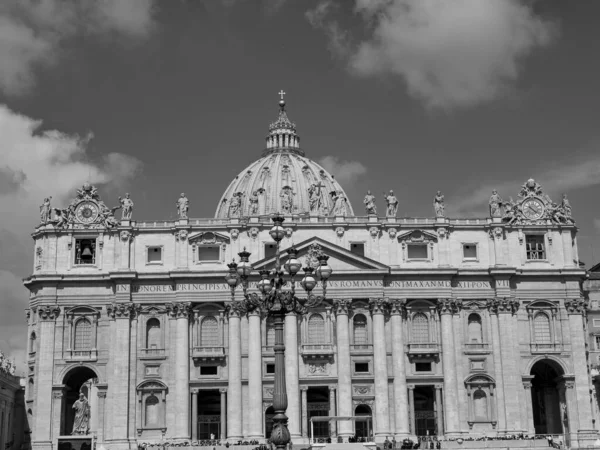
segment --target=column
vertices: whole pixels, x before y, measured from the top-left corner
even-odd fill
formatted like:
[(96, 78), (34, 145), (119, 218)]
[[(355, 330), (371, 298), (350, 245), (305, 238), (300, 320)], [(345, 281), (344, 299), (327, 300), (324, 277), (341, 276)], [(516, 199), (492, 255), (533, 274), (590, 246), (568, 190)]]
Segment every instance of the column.
[[(335, 385), (329, 385), (329, 416), (336, 416), (336, 402), (335, 393), (337, 386)], [(335, 421), (330, 421), (330, 435), (332, 439), (332, 442), (334, 442), (334, 438), (337, 438), (337, 427)]]
[(286, 413), (288, 417), (288, 426), (292, 441), (301, 437), (300, 424), (300, 402), (299, 379), (298, 329), (297, 322), (297, 317), (295, 313), (289, 313), (285, 318), (285, 345), (286, 351), (285, 355), (286, 377), (286, 386), (288, 398), (288, 407)]
[(261, 312), (258, 308), (248, 312), (248, 391), (249, 395), (248, 408), (249, 407), (247, 437), (250, 439), (259, 439), (264, 437), (262, 422), (264, 414), (262, 412), (262, 359), (261, 336)]
[(307, 439), (308, 435), (308, 422), (307, 399), (307, 394), (308, 386), (300, 386), (301, 395), (302, 403), (302, 437)]
[(98, 426), (97, 435), (97, 443), (102, 444), (105, 439), (105, 405), (107, 393), (107, 386), (102, 387), (98, 386), (98, 390), (97, 394), (98, 398), (98, 406), (97, 410), (98, 412), (98, 418), (97, 422)]
[(466, 396), (466, 389), (464, 383), (465, 376), (463, 372), (463, 346), (466, 341), (463, 331), (463, 324), (461, 316), (462, 300), (455, 300), (455, 306), (456, 308), (452, 317), (453, 325), (454, 347), (456, 366), (456, 375), (458, 406), (458, 412), (457, 423), (458, 427), (457, 431), (468, 434), (469, 430), (466, 418), (468, 417), (468, 405), (465, 404)]
[[(58, 444), (57, 437), (62, 435), (61, 431), (61, 417), (65, 409), (66, 398), (65, 397), (64, 386), (62, 386), (58, 389), (53, 390), (52, 395), (52, 416), (51, 420), (52, 428), (52, 436), (53, 446)], [(64, 430), (65, 434), (70, 432), (72, 430)], [(5, 424), (0, 424), (1, 427)], [(10, 437), (10, 433), (8, 436)]]
[[(352, 400), (351, 379), (352, 370), (351, 369), (348, 318), (348, 314), (351, 309), (351, 299), (335, 299), (334, 306), (336, 318), (338, 381), (338, 404), (340, 416), (353, 416)], [(338, 434), (343, 437), (345, 442), (353, 433), (353, 425), (351, 421), (342, 421), (339, 423)]]
[(165, 305), (170, 316), (175, 319), (176, 335), (174, 365), (175, 363), (175, 385), (174, 394), (171, 400), (176, 403), (174, 409), (176, 418), (173, 437), (175, 439), (190, 439), (190, 433), (189, 427), (190, 423), (190, 403), (189, 380), (189, 326), (190, 302), (176, 302)]
[(573, 249), (572, 238), (572, 233), (570, 229), (563, 229), (561, 233), (562, 237), (563, 250), (564, 258), (564, 263), (565, 267), (574, 267)]
[(377, 428), (374, 431), (375, 438), (379, 438), (379, 441), (384, 441), (390, 433), (389, 418), (389, 395), (388, 384), (387, 357), (385, 335), (385, 324), (384, 315), (387, 309), (388, 305), (387, 299), (381, 298), (371, 298), (369, 302), (372, 318), (373, 341), (374, 347), (374, 363), (375, 411)]
[(401, 441), (410, 434), (409, 421), (408, 398), (407, 394), (404, 338), (402, 326), (402, 321), (406, 314), (405, 305), (406, 301), (403, 299), (390, 299), (390, 305), (391, 309), (392, 343), (393, 374), (394, 378), (393, 382), (395, 417), (395, 428), (396, 440)]
[(409, 385), (408, 388), (409, 411), (410, 413), (410, 431), (412, 434), (416, 434), (416, 423), (415, 419), (414, 398), (414, 385)]
[(191, 429), (192, 427), (191, 434), (191, 441), (197, 441), (198, 437), (198, 389), (192, 389), (192, 412)]
[[(572, 383), (566, 383), (567, 395), (572, 398), (577, 406), (577, 411), (567, 410), (567, 416), (578, 414), (578, 433), (584, 433), (594, 440), (591, 436), (595, 435), (594, 427), (592, 422), (593, 414), (590, 399), (591, 386), (587, 370), (586, 351), (586, 337), (584, 324), (587, 302), (583, 299), (568, 299), (564, 302), (568, 313), (571, 348), (571, 354), (573, 359), (574, 377), (574, 388)], [(585, 445), (592, 445), (591, 441)], [(575, 432), (575, 428), (570, 431)]]
[(499, 432), (505, 432), (507, 427), (506, 422), (506, 416), (504, 394), (504, 384), (502, 376), (502, 357), (500, 349), (500, 338), (498, 312), (497, 303), (495, 299), (488, 299), (487, 306), (490, 314), (491, 330), (494, 371), (496, 379), (497, 415), (498, 424), (497, 427)]
[(220, 439), (225, 440), (227, 435), (226, 430), (227, 429), (226, 424), (227, 417), (226, 400), (226, 396), (227, 388), (222, 388), (218, 391), (220, 391)]
[(113, 303), (107, 306), (107, 312), (112, 321), (112, 334), (110, 354), (110, 360), (112, 371), (112, 378), (110, 378), (110, 384), (108, 404), (110, 408), (109, 416), (109, 439), (112, 447), (129, 448), (128, 437), (128, 422), (130, 367), (130, 319), (136, 312), (133, 303)]
[(502, 361), (502, 369), (501, 376), (504, 387), (504, 397), (506, 420), (506, 427), (507, 433), (514, 434), (521, 432), (524, 428), (521, 424), (520, 409), (521, 411), (520, 398), (523, 393), (522, 381), (517, 379), (520, 370), (519, 361), (520, 356), (515, 351), (515, 346), (514, 342), (516, 327), (513, 327), (513, 321), (517, 321), (515, 316), (520, 303), (516, 300), (508, 298), (501, 299), (496, 299), (497, 303), (498, 320), (499, 330), (502, 330), (499, 338), (500, 350)]
[(34, 414), (35, 426), (33, 427), (32, 446), (34, 448), (46, 449), (51, 447), (51, 426), (48, 422), (52, 415), (52, 393), (55, 337), (55, 321), (60, 312), (60, 308), (56, 306), (40, 306), (38, 309), (38, 317), (40, 321), (39, 330), (39, 334), (37, 338), (38, 346), (37, 353), (38, 357), (37, 376), (36, 382), (37, 386), (37, 390), (34, 405)]
[(437, 412), (437, 430), (438, 436), (444, 435), (444, 419), (442, 399), (442, 385), (435, 385), (435, 389)]
[(241, 317), (242, 311), (237, 301), (229, 307), (229, 345), (228, 368), (227, 430), (227, 438), (231, 441), (236, 441), (243, 438), (242, 429), (242, 388), (241, 377), (242, 373), (241, 354)]
[(130, 323), (130, 349), (129, 353), (130, 357), (129, 392), (129, 424), (130, 422), (128, 437), (131, 441), (135, 441), (137, 436), (136, 423), (136, 419), (137, 409), (136, 405), (137, 401), (136, 395), (137, 375), (137, 353), (138, 343), (137, 339), (138, 333), (138, 319), (137, 314), (133, 314)]
[(455, 302), (451, 299), (438, 299), (438, 307), (441, 317), (442, 347), (442, 353), (444, 380), (444, 401), (446, 413), (445, 416), (445, 424), (446, 434), (451, 435), (455, 435), (459, 432), (458, 425), (458, 401), (456, 371), (456, 363), (453, 342), (452, 315), (456, 310)]
[(494, 244), (495, 262), (495, 266), (504, 265), (503, 238), (504, 231), (502, 227), (497, 226), (490, 230), (490, 235), (492, 238)]

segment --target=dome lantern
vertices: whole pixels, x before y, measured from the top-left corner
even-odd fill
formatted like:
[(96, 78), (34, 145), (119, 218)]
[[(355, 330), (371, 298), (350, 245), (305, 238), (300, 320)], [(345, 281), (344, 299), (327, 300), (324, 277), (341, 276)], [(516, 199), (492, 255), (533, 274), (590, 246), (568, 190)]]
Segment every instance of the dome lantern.
[(299, 154), (304, 156), (304, 152), (299, 147), (300, 138), (297, 133), (295, 124), (289, 120), (285, 108), (286, 103), (283, 97), (286, 94), (282, 89), (279, 93), (280, 96), (279, 107), (280, 108), (278, 117), (276, 121), (270, 124), (269, 129), (269, 133), (266, 139), (266, 148), (262, 155), (280, 151), (286, 151)]

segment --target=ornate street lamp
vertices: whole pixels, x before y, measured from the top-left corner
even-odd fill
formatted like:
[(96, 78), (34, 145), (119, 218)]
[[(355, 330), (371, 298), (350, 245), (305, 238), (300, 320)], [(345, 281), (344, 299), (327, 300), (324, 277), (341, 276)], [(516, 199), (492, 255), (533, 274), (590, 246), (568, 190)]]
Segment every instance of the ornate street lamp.
[[(280, 243), (286, 233), (282, 225), (284, 218), (277, 214), (272, 219), (274, 224), (269, 233), (276, 244), (276, 262), (274, 270), (259, 270), (260, 278), (256, 286), (260, 294), (248, 292), (249, 286), (249, 277), (253, 271), (249, 259), (250, 253), (245, 250), (239, 253), (240, 261), (238, 265), (234, 262), (228, 264), (229, 271), (225, 279), (231, 289), (232, 301), (244, 312), (260, 309), (272, 317), (275, 331), (275, 372), (273, 402), (274, 413), (271, 440), (278, 450), (284, 450), (291, 439), (287, 425), (288, 419), (285, 413), (288, 406), (285, 377), (285, 351), (283, 330), (285, 315), (291, 313), (302, 315), (306, 314), (309, 308), (316, 307), (325, 299), (328, 280), (332, 273), (332, 268), (327, 264), (329, 257), (325, 255), (318, 255), (319, 265), (315, 271), (312, 267), (303, 267), (304, 275), (300, 283), (307, 294), (306, 298), (297, 298), (295, 288), (295, 278), (303, 265), (297, 258), (298, 250), (293, 247), (287, 250), (288, 258), (282, 269), (280, 257)], [(240, 283), (244, 293), (244, 300), (235, 302), (235, 290)], [(322, 296), (317, 296), (311, 293), (317, 284), (317, 277), (322, 283)], [(290, 276), (289, 282), (285, 280), (285, 272)], [(290, 283), (290, 288), (285, 290), (282, 288)]]

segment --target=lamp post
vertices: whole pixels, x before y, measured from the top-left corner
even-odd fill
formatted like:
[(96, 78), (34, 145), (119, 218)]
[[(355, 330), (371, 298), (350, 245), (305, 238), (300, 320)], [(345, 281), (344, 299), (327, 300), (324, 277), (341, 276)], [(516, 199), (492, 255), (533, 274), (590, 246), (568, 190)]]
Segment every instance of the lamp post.
[[(239, 253), (240, 262), (228, 264), (229, 271), (225, 278), (231, 290), (233, 304), (244, 311), (262, 310), (273, 318), (275, 333), (275, 369), (273, 403), (274, 413), (271, 440), (278, 450), (284, 450), (291, 439), (287, 424), (288, 419), (285, 413), (288, 405), (285, 376), (285, 350), (283, 328), (286, 314), (291, 313), (302, 315), (306, 314), (309, 308), (316, 307), (325, 299), (328, 280), (332, 273), (332, 268), (327, 264), (329, 257), (322, 254), (317, 257), (319, 264), (315, 271), (313, 267), (303, 267), (304, 275), (300, 283), (307, 295), (304, 299), (296, 296), (295, 286), (296, 282), (295, 278), (303, 265), (297, 258), (298, 250), (293, 247), (287, 250), (288, 258), (282, 269), (280, 254), (280, 243), (286, 233), (282, 225), (284, 218), (277, 214), (272, 219), (274, 224), (269, 233), (276, 244), (276, 260), (274, 270), (259, 270), (260, 278), (256, 286), (260, 294), (249, 292), (249, 278), (253, 270), (249, 261), (250, 253), (245, 250)], [(235, 290), (241, 283), (245, 299), (235, 302)], [(317, 284), (317, 277), (322, 283), (322, 296), (317, 296), (312, 293)], [(291, 288), (285, 290), (282, 288), (289, 283)], [(285, 278), (285, 272), (290, 276), (289, 282)]]

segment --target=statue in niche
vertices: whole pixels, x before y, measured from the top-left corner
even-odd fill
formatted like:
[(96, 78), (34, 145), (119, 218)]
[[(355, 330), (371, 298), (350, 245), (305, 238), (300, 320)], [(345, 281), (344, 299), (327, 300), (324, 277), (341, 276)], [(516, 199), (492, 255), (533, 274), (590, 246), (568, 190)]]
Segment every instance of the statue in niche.
[(503, 201), (495, 189), (494, 189), (489, 199), (489, 210), (491, 218), (497, 218), (502, 217), (502, 209)]
[(399, 203), (395, 195), (393, 190), (389, 190), (389, 194), (383, 193), (387, 205), (386, 214), (387, 217), (396, 217), (397, 212), (398, 204)]
[(242, 201), (243, 194), (240, 192), (236, 192), (238, 193), (234, 193), (229, 203), (229, 217), (241, 217)]
[(119, 197), (118, 200), (120, 204), (122, 209), (122, 213), (121, 218), (123, 220), (130, 220), (132, 216), (133, 208), (134, 204), (131, 198), (129, 193), (126, 193), (124, 198)]
[(90, 412), (90, 408), (89, 403), (83, 392), (80, 392), (78, 400), (74, 402), (72, 407), (75, 411), (75, 415), (73, 427), (71, 435), (87, 435), (89, 432)]
[(258, 191), (253, 191), (251, 196), (249, 198), (249, 214), (250, 216), (254, 216), (259, 214), (259, 198), (257, 192)]
[(329, 194), (332, 198), (333, 207), (330, 212), (330, 215), (339, 216), (347, 216), (347, 200), (344, 195), (342, 191), (338, 190), (339, 191), (333, 191)]
[(319, 213), (322, 208), (322, 198), (321, 189), (324, 187), (319, 180), (318, 184), (312, 183), (308, 189), (309, 197), (309, 208), (311, 213)]
[(51, 206), (51, 202), (52, 196), (45, 198), (44, 199), (43, 203), (40, 207), (40, 216), (41, 222), (42, 224), (46, 224), (47, 222), (51, 221), (51, 213), (52, 211)]
[(376, 206), (375, 201), (376, 200), (374, 195), (372, 195), (370, 190), (368, 190), (366, 195), (365, 196), (364, 201), (366, 212), (369, 215), (377, 215), (377, 210)]
[(176, 201), (177, 211), (179, 219), (186, 219), (188, 218), (187, 214), (189, 209), (189, 201), (187, 197), (186, 198), (185, 193), (181, 193), (180, 198)]
[(434, 198), (434, 202), (433, 204), (435, 213), (437, 218), (441, 218), (445, 217), (445, 212), (444, 195), (440, 192), (442, 191), (437, 191), (436, 195)]
[(293, 196), (294, 194), (292, 188), (288, 186), (284, 186), (280, 194), (281, 202), (281, 209), (283, 213), (291, 214), (293, 210)]

